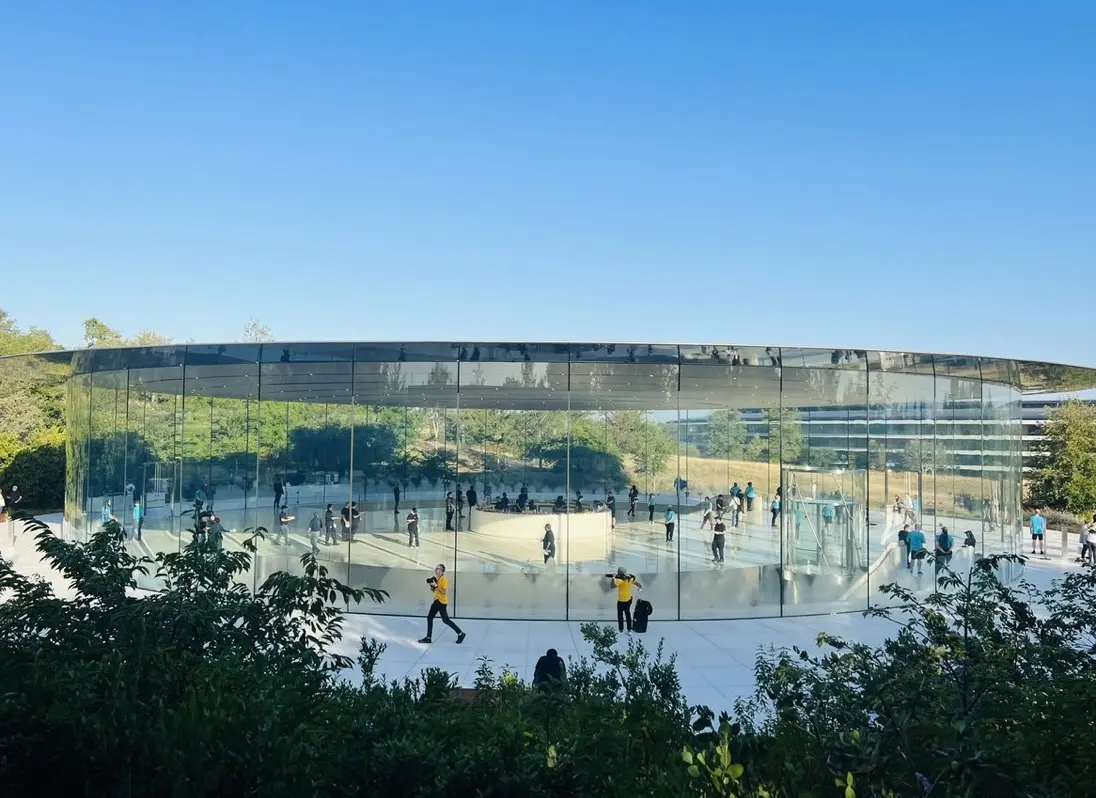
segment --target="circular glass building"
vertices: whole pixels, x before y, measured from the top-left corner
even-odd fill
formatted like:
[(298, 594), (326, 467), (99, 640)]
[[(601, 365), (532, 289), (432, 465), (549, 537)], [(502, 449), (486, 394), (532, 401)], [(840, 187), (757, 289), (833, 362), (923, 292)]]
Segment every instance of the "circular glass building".
[(424, 614), (432, 598), (423, 581), (438, 562), (446, 565), (452, 583), (450, 611), (456, 617), (583, 620), (612, 618), (616, 597), (605, 575), (621, 567), (638, 578), (658, 620), (757, 617), (861, 610), (888, 601), (877, 589), (894, 580), (925, 591), (933, 589), (932, 569), (907, 571), (896, 533), (905, 524), (923, 526), (929, 548), (944, 526), (954, 535), (955, 558), (1022, 551), (1022, 397), (1027, 393), (1079, 390), (1096, 386), (1095, 370), (972, 356), (732, 345), (512, 343), (266, 343), (85, 350), (0, 360), (0, 379), (30, 369), (66, 386), (67, 405), (66, 535), (81, 538), (106, 517), (119, 519), (135, 552), (176, 551), (191, 540), (189, 511), (199, 500), (220, 519), (223, 546), (239, 548), (252, 527), (267, 529), (249, 579), (259, 583), (274, 570), (296, 570), (309, 550), (346, 583), (388, 590), (389, 602), (350, 609), (392, 614)]

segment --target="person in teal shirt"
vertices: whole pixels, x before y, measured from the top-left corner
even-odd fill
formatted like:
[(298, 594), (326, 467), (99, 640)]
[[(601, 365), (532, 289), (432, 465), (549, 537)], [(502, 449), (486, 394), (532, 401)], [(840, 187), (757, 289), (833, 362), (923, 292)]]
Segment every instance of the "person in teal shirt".
[(665, 512), (664, 519), (664, 523), (666, 531), (666, 542), (672, 542), (674, 533), (676, 514), (672, 507), (668, 506)]
[(752, 483), (753, 482), (748, 482), (745, 491), (745, 495), (747, 504), (745, 509), (749, 512), (752, 512), (754, 500), (756, 495), (756, 491)]
[(144, 515), (144, 509), (141, 503), (140, 498), (134, 502), (133, 511), (133, 518), (135, 523), (136, 533), (136, 538), (139, 542), (141, 540)]
[(917, 574), (922, 574), (922, 562), (925, 555), (925, 545), (926, 539), (925, 535), (919, 523), (914, 528), (907, 537), (909, 547), (910, 557), (910, 562), (907, 567), (911, 570), (913, 561), (917, 561)]
[(1045, 542), (1046, 520), (1037, 509), (1035, 513), (1030, 519), (1030, 528), (1032, 540), (1032, 554), (1036, 554), (1036, 543), (1038, 543), (1040, 549), (1039, 553), (1045, 556), (1046, 552), (1045, 547)]

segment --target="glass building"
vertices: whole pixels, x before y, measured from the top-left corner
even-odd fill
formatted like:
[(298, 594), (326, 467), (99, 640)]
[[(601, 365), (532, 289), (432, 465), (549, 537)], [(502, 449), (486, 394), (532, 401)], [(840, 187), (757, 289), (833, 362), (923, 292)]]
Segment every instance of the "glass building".
[[(446, 565), (452, 584), (450, 610), (456, 617), (583, 620), (612, 618), (616, 596), (604, 575), (622, 567), (639, 579), (659, 621), (853, 612), (888, 601), (878, 587), (893, 581), (932, 591), (933, 576), (907, 572), (896, 538), (902, 523), (922, 524), (928, 539), (947, 526), (962, 557), (1022, 552), (1022, 412), (1024, 397), (1096, 387), (1096, 370), (971, 356), (731, 345), (520, 343), (266, 343), (85, 350), (0, 359), (0, 381), (31, 370), (65, 389), (67, 439), (64, 535), (81, 540), (106, 516), (120, 520), (135, 553), (175, 552), (190, 541), (194, 501), (211, 506), (224, 529), (222, 545), (239, 549), (251, 528), (267, 529), (248, 579), (255, 585), (276, 570), (297, 570), (309, 550), (347, 584), (388, 590), (389, 601), (350, 609), (403, 616), (426, 613), (431, 597), (424, 580), (438, 562)], [(719, 549), (711, 527), (726, 526)], [(136, 503), (144, 507), (138, 540)], [(960, 550), (969, 529), (975, 544)], [(413, 507), (418, 529), (408, 532)]]

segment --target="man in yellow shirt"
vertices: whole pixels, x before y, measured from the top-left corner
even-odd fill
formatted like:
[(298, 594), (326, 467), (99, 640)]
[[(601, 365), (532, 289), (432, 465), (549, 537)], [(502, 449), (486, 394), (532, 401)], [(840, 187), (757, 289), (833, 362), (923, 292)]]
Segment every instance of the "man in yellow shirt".
[(642, 585), (637, 581), (634, 575), (627, 574), (624, 568), (620, 567), (615, 574), (605, 574), (610, 579), (612, 587), (616, 588), (618, 594), (617, 609), (618, 630), (624, 633), (626, 627), (630, 633), (632, 629), (632, 622), (631, 611), (633, 587), (638, 587), (642, 590)]
[(449, 582), (445, 573), (446, 569), (444, 564), (438, 564), (434, 570), (434, 575), (426, 580), (433, 593), (434, 599), (429, 611), (427, 619), (427, 635), (418, 642), (428, 644), (432, 643), (432, 629), (435, 616), (440, 613), (443, 623), (455, 631), (457, 635), (456, 643), (461, 644), (467, 635), (450, 619), (447, 609), (449, 601)]

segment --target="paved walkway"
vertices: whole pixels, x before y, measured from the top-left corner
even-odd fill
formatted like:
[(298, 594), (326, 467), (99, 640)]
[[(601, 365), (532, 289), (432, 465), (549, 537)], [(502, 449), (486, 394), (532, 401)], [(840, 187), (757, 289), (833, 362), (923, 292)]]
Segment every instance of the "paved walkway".
[[(865, 618), (861, 613), (721, 621), (662, 621), (653, 615), (648, 633), (637, 636), (651, 652), (663, 641), (667, 653), (677, 654), (677, 669), (685, 694), (692, 703), (705, 703), (717, 711), (731, 709), (735, 699), (751, 694), (754, 685), (753, 664), (759, 648), (766, 646), (797, 646), (814, 649), (818, 633), (825, 632), (877, 646), (894, 633), (902, 614), (895, 612), (895, 620)], [(472, 686), (480, 663), (485, 657), (496, 670), (509, 666), (521, 679), (531, 680), (536, 660), (549, 648), (555, 648), (566, 661), (591, 654), (592, 648), (582, 637), (578, 622), (540, 621), (458, 620), (468, 638), (459, 646), (452, 631), (437, 622), (431, 646), (416, 642), (425, 634), (425, 618), (347, 614), (341, 651), (355, 657), (363, 635), (387, 644), (377, 670), (386, 679), (416, 678), (425, 668), (439, 667), (454, 675), (460, 686)], [(50, 580), (58, 591), (64, 591), (64, 580), (41, 565), (31, 535), (13, 534), (14, 527), (0, 528), (0, 551), (24, 573), (37, 573)], [(1060, 533), (1049, 535), (1048, 559), (1032, 558), (1025, 569), (1024, 578), (1040, 589), (1079, 565), (1060, 557)], [(1068, 538), (1069, 555), (1075, 547), (1076, 534)], [(360, 674), (348, 673), (348, 679), (360, 678)], [(51, 517), (44, 520), (56, 523), (59, 519)]]

